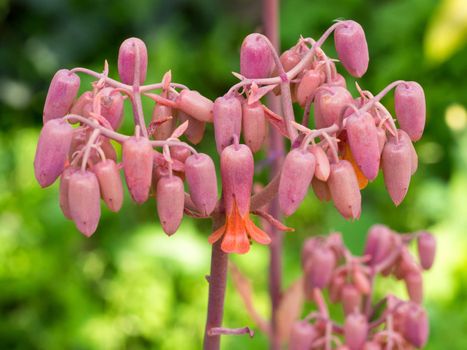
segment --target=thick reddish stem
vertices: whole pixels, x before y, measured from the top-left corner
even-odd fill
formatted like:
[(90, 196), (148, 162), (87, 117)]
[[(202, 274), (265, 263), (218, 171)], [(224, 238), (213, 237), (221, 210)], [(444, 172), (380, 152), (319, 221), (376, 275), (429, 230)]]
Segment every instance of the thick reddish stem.
[[(211, 266), (210, 274), (208, 279), (209, 283), (208, 306), (207, 317), (205, 329), (204, 343), (203, 350), (220, 350), (220, 344), (221, 334), (214, 332), (210, 332), (210, 330), (222, 327), (222, 323), (224, 307), (224, 302), (226, 285), (228, 262), (228, 255), (221, 250), (221, 244), (222, 240), (220, 240), (212, 245)], [(213, 216), (213, 231), (223, 225), (223, 219), (217, 216)]]
[[(271, 301), (271, 337), (270, 350), (280, 350), (280, 340), (278, 337), (276, 316), (281, 297), (282, 263), (282, 248), (283, 234), (271, 224), (268, 231), (272, 240), (270, 247), (269, 284), (269, 290)], [(263, 0), (263, 19), (265, 34), (269, 39), (277, 52), (280, 52), (279, 43), (279, 18), (278, 14), (279, 4), (279, 0)], [(280, 171), (284, 150), (284, 142), (282, 137), (275, 129), (271, 128), (269, 139), (269, 154), (270, 158), (274, 159), (270, 175), (271, 179), (275, 177)], [(268, 97), (268, 103), (271, 110), (278, 114), (281, 114), (280, 102), (277, 96), (270, 93)], [(270, 214), (274, 217), (280, 219), (280, 214), (277, 199), (271, 201)], [(282, 155), (277, 157), (271, 157), (271, 155)]]

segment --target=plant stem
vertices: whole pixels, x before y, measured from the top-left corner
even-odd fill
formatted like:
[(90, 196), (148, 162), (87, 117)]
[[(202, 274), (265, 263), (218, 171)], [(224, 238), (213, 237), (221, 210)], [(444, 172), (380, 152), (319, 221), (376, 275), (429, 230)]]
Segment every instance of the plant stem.
[[(270, 350), (280, 350), (280, 341), (278, 337), (276, 316), (281, 297), (282, 263), (282, 248), (283, 234), (271, 224), (268, 231), (271, 237), (270, 252), (269, 279), (269, 291), (271, 303), (271, 327)], [(263, 0), (263, 14), (264, 32), (276, 50), (280, 53), (279, 46), (279, 18), (278, 14), (279, 6), (279, 0)], [(279, 173), (284, 151), (284, 145), (282, 136), (274, 129), (271, 127), (269, 139), (269, 156), (274, 155), (282, 155), (274, 158), (270, 174), (272, 179)], [(279, 114), (281, 113), (280, 102), (278, 98), (274, 94), (270, 93), (268, 97), (268, 102), (270, 109)], [(270, 213), (273, 217), (280, 219), (280, 215), (277, 198), (271, 202)]]
[[(220, 334), (208, 335), (210, 328), (217, 328), (222, 326), (223, 313), (224, 309), (224, 301), (226, 284), (228, 261), (228, 255), (221, 250), (221, 239), (212, 245), (211, 266), (210, 274), (208, 279), (209, 285), (208, 304), (207, 317), (205, 329), (204, 343), (203, 350), (220, 350)], [(223, 225), (223, 217), (217, 215), (213, 217), (213, 231)]]

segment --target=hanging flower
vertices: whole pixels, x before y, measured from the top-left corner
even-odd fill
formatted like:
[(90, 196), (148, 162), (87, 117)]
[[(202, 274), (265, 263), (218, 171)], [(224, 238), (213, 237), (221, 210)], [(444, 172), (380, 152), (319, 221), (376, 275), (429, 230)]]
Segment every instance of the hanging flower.
[(222, 238), (221, 249), (226, 253), (236, 253), (243, 254), (248, 252), (250, 248), (250, 238), (255, 241), (261, 244), (268, 244), (272, 241), (268, 235), (254, 224), (250, 217), (250, 199), (253, 180), (254, 166), (254, 160), (250, 149), (246, 145), (238, 144), (227, 146), (221, 153), (221, 170), (223, 190), (223, 197), (226, 215), (226, 220), (224, 225), (211, 234), (208, 241), (212, 244)]

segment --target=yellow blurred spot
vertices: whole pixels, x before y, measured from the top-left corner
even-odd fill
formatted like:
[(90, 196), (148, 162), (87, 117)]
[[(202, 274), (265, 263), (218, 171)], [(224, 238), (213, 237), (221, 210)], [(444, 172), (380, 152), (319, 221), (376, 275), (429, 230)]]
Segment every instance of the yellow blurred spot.
[(419, 145), (418, 150), (419, 159), (424, 163), (427, 164), (434, 164), (440, 161), (442, 158), (444, 154), (443, 148), (440, 144), (433, 142), (426, 142)]
[(443, 0), (441, 4), (434, 14), (428, 26), (425, 36), (425, 54), (429, 60), (440, 63), (446, 60), (465, 44), (467, 36), (467, 0)]
[(446, 109), (445, 116), (445, 121), (449, 128), (455, 131), (460, 131), (464, 129), (467, 124), (467, 111), (462, 105), (458, 104), (452, 104)]

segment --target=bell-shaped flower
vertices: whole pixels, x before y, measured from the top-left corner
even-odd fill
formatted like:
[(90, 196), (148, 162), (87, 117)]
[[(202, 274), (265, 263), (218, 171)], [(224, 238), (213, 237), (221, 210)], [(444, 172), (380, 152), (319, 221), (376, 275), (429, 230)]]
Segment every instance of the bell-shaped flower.
[(221, 249), (227, 253), (237, 253), (241, 254), (249, 252), (250, 247), (250, 238), (255, 241), (261, 244), (268, 244), (272, 241), (268, 235), (254, 224), (250, 217), (250, 200), (253, 180), (254, 168), (254, 161), (252, 153), (248, 146), (240, 144), (234, 144), (225, 148), (221, 154), (221, 171), (223, 190), (223, 197), (226, 216), (225, 224), (214, 232), (208, 239), (210, 243), (214, 243), (222, 238)]

